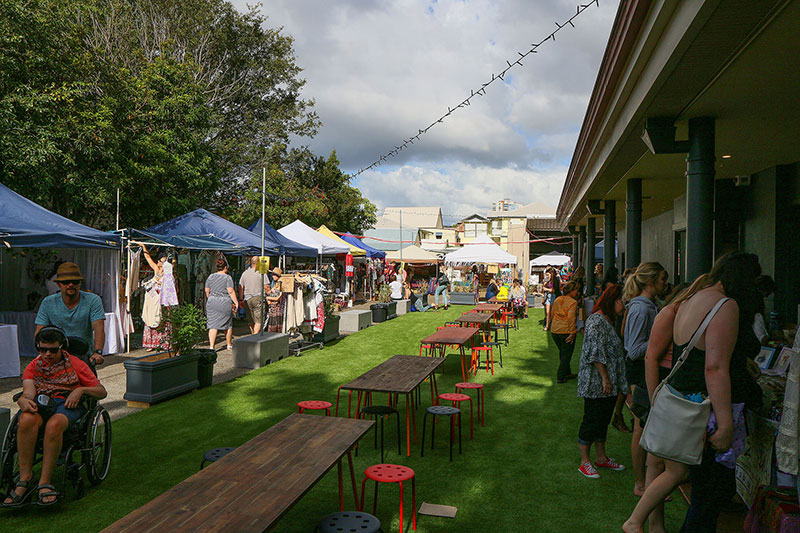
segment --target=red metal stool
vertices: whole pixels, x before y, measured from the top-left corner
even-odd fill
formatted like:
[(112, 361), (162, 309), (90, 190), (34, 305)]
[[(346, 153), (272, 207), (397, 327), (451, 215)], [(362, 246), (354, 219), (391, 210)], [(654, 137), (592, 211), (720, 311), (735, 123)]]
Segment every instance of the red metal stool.
[(421, 343), (419, 352), (419, 356), (423, 356), (423, 348), (426, 352), (425, 356), (426, 355), (431, 357), (433, 349), (433, 344), (429, 344)]
[(362, 482), (361, 509), (364, 509), (364, 504), (365, 486), (368, 478), (375, 481), (373, 515), (377, 510), (377, 500), (379, 483), (398, 483), (400, 488), (400, 506), (399, 510), (400, 522), (400, 533), (403, 533), (403, 505), (404, 489), (403, 482), (411, 479), (412, 485), (412, 529), (416, 531), (416, 504), (415, 481), (415, 474), (414, 470), (406, 466), (391, 464), (376, 464), (365, 469), (365, 476)]
[[(474, 437), (473, 430), (473, 405), (472, 398), (466, 394), (456, 393), (441, 393), (438, 398), (440, 400), (448, 401), (452, 402), (452, 407), (457, 407), (457, 402), (469, 401), (470, 405), (470, 437), (471, 441)], [(451, 431), (455, 429), (452, 427)]]
[(477, 390), (477, 401), (478, 405), (479, 417), (482, 426), (484, 426), (484, 388), (483, 384), (471, 382), (464, 382), (455, 384), (456, 392), (461, 392), (462, 389), (472, 389)]
[(474, 374), (477, 375), (478, 368), (480, 364), (480, 354), (483, 352), (487, 354), (486, 361), (486, 370), (489, 371), (490, 364), (491, 362), (491, 374), (494, 375), (493, 364), (493, 351), (491, 346), (480, 346), (472, 348), (471, 357), (472, 355), (470, 371), (474, 370)]
[(325, 416), (330, 416), (330, 408), (332, 405), (331, 403), (326, 401), (311, 400), (309, 401), (302, 401), (297, 403), (299, 409), (299, 413), (303, 413), (305, 409), (312, 410), (325, 410)]

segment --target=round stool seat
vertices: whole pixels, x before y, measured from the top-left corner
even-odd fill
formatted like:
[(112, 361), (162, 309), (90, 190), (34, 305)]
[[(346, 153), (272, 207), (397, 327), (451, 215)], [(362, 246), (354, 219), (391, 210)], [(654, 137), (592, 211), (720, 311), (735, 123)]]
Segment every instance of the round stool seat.
[(380, 530), (381, 524), (378, 518), (373, 515), (367, 513), (350, 511), (344, 511), (331, 514), (322, 519), (317, 526), (317, 530), (322, 533), (349, 532), (374, 533)]
[(396, 409), (389, 406), (381, 405), (370, 405), (362, 408), (361, 411), (362, 413), (372, 415), (377, 415), (381, 416), (386, 415), (397, 413)]
[(312, 400), (308, 401), (302, 401), (297, 403), (298, 407), (305, 409), (314, 410), (327, 409), (331, 407), (332, 403), (325, 401)]
[(462, 383), (458, 383), (454, 386), (457, 388), (464, 389), (481, 389), (484, 387), (483, 384), (472, 382), (463, 382)]
[(204, 452), (204, 460), (208, 462), (213, 462), (223, 457), (235, 449), (236, 448), (230, 447), (222, 447), (218, 448), (212, 449)]
[(443, 393), (439, 395), (439, 399), (447, 401), (468, 401), (472, 399), (468, 395), (459, 393)]
[(415, 474), (414, 470), (408, 467), (402, 465), (388, 464), (378, 464), (368, 467), (364, 472), (366, 477), (378, 482), (401, 482), (414, 478)]
[(454, 415), (460, 413), (460, 410), (457, 408), (447, 406), (436, 405), (425, 408), (427, 412), (433, 415)]

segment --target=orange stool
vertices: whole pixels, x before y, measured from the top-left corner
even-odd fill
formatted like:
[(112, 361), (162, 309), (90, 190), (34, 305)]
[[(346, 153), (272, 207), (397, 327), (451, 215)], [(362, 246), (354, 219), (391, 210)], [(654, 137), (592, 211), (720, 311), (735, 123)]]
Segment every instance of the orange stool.
[(462, 389), (472, 389), (477, 390), (477, 401), (478, 405), (479, 417), (482, 426), (484, 426), (484, 388), (483, 384), (472, 382), (463, 382), (455, 384), (455, 388), (457, 393), (461, 392)]
[(479, 346), (472, 348), (471, 357), (471, 364), (470, 371), (474, 370), (474, 374), (477, 375), (478, 368), (480, 364), (480, 354), (483, 352), (487, 353), (486, 362), (486, 370), (489, 371), (491, 362), (491, 374), (494, 375), (493, 366), (493, 351), (491, 346)]
[(377, 505), (378, 487), (379, 483), (398, 483), (400, 490), (400, 506), (399, 510), (400, 524), (400, 533), (403, 533), (403, 503), (404, 489), (403, 482), (410, 479), (412, 483), (412, 529), (416, 531), (416, 504), (415, 481), (415, 474), (414, 470), (406, 466), (391, 464), (376, 464), (365, 469), (365, 476), (362, 482), (361, 509), (364, 509), (364, 504), (365, 486), (368, 479), (375, 481), (373, 514), (377, 513)]
[(330, 407), (333, 405), (329, 402), (325, 401), (310, 400), (312, 401), (302, 401), (297, 403), (299, 409), (299, 413), (303, 413), (305, 409), (312, 410), (325, 410), (325, 416), (330, 416)]
[[(470, 402), (470, 437), (471, 441), (474, 437), (473, 430), (473, 405), (472, 398), (466, 394), (456, 393), (441, 393), (438, 398), (440, 400), (448, 401), (452, 402), (452, 406), (455, 407), (457, 402), (468, 401)], [(451, 427), (451, 432), (453, 429)]]

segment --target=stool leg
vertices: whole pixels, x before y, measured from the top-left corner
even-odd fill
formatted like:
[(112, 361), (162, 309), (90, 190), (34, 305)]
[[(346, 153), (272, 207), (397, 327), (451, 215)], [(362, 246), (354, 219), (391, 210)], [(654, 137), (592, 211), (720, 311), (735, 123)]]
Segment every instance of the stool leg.
[(204, 467), (206, 461), (205, 460), (204, 458), (201, 462), (200, 466), (200, 470), (202, 470)]
[(377, 505), (379, 482), (375, 480), (374, 494), (374, 498), (373, 515), (377, 515)]
[(470, 406), (470, 439), (472, 440), (474, 439), (473, 426), (473, 404), (471, 396), (469, 400)]
[(477, 389), (478, 393), (479, 411), (480, 413), (481, 425), (484, 426), (485, 417), (484, 412), (484, 391), (481, 389)]
[[(399, 412), (396, 412), (397, 432), (398, 455), (402, 455), (401, 448), (401, 438), (400, 425)], [(424, 447), (424, 426), (423, 428), (423, 436), (422, 443)]]
[[(428, 412), (427, 414), (427, 410), (423, 418), (423, 429), (421, 447), (421, 457), (424, 457), (425, 431), (426, 431), (426, 423)], [(398, 416), (398, 426), (399, 424), (399, 414)], [(398, 444), (398, 448), (400, 451), (400, 448)], [(401, 451), (400, 454), (402, 455)], [(399, 431), (398, 434), (399, 436)]]
[(399, 513), (400, 529), (400, 533), (403, 533), (403, 510), (404, 490), (403, 483), (401, 482), (397, 482), (399, 483), (400, 491), (400, 508)]
[(434, 447), (435, 441), (435, 429), (436, 425), (437, 417), (436, 415), (433, 415), (432, 420), (432, 428), (431, 445), (431, 449), (435, 448)]
[(459, 411), (458, 416), (458, 424), (459, 444), (459, 454), (463, 453), (462, 452), (462, 448), (461, 427), (461, 414)]
[(449, 446), (450, 462), (452, 462), (452, 457), (453, 437), (452, 424), (454, 423), (454, 419), (453, 415), (450, 415), (451, 421), (451, 429), (449, 442)]
[[(376, 424), (373, 426), (374, 432), (374, 449), (377, 449), (378, 439), (377, 440), (378, 426), (378, 420), (375, 420)], [(380, 418), (377, 414), (374, 418)], [(371, 414), (370, 416), (372, 418), (373, 418)]]
[(362, 482), (361, 500), (360, 505), (360, 510), (362, 510), (363, 512), (364, 506), (365, 486), (368, 478), (365, 476)]
[[(489, 350), (489, 354), (491, 361), (491, 374), (494, 375), (494, 371), (493, 367), (494, 363), (493, 358), (493, 350), (491, 349)], [(488, 364), (487, 365), (488, 367)]]
[(380, 417), (381, 439), (381, 450), (380, 448), (381, 463), (383, 463), (384, 453), (384, 417)]
[(326, 408), (325, 410), (326, 414), (326, 416), (330, 416), (330, 408)]
[(412, 485), (412, 529), (416, 531), (416, 502), (415, 481), (415, 477), (411, 477)]
[(304, 409), (301, 407), (299, 407), (299, 414), (302, 414)]

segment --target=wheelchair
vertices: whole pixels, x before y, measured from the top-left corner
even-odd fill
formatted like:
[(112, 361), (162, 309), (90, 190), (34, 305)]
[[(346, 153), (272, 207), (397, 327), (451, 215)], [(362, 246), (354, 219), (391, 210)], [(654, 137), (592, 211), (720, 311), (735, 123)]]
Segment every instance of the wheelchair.
[[(63, 498), (67, 493), (68, 484), (73, 488), (75, 499), (80, 499), (85, 493), (84, 473), (92, 485), (97, 485), (107, 477), (110, 468), (111, 456), (111, 419), (109, 413), (96, 399), (85, 396), (80, 400), (87, 412), (75, 424), (71, 424), (64, 434), (62, 450), (57, 463), (53, 481)], [(19, 410), (12, 419), (4, 435), (0, 449), (0, 494), (3, 498), (14, 489), (19, 478), (17, 446), (17, 434), (20, 412)], [(67, 351), (87, 362), (96, 375), (95, 366), (87, 361), (84, 356), (88, 350), (88, 345), (81, 339), (70, 336)], [(41, 462), (44, 424), (39, 433), (35, 450), (34, 467)], [(55, 482), (58, 478), (58, 468), (62, 469), (60, 484)], [(16, 402), (22, 394), (21, 391), (12, 398)]]

